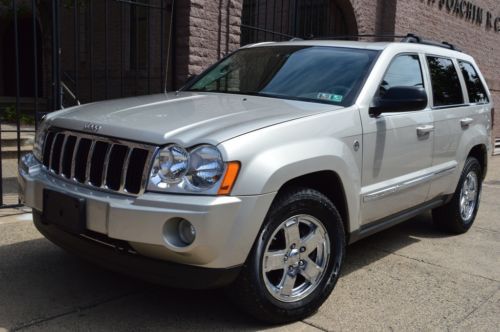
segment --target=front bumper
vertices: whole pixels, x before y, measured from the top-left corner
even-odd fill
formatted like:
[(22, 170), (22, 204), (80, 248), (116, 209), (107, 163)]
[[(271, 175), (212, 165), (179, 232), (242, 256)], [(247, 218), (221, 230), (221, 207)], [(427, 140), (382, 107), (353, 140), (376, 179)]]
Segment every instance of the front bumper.
[[(205, 268), (224, 269), (239, 266), (245, 262), (264, 219), (276, 193), (250, 196), (201, 196), (146, 193), (138, 197), (128, 196), (92, 189), (48, 173), (32, 155), (28, 154), (22, 158), (19, 169), (20, 196), (24, 204), (43, 214), (43, 189), (50, 189), (86, 199), (87, 229), (89, 233), (102, 235), (112, 240), (123, 240), (140, 255), (155, 259)], [(190, 221), (196, 229), (196, 237), (193, 243), (187, 246), (179, 246), (172, 240), (173, 224), (180, 218)]]

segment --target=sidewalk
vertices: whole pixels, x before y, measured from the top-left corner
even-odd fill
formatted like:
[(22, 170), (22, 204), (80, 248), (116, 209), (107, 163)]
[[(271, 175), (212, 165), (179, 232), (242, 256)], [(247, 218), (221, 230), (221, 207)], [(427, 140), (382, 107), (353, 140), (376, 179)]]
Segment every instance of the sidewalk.
[[(500, 318), (500, 156), (491, 158), (488, 176), (484, 184), (480, 210), (475, 224), (468, 233), (458, 236), (449, 236), (432, 229), (430, 214), (425, 214), (349, 246), (341, 277), (334, 292), (316, 314), (299, 323), (271, 328), (278, 331), (408, 330), (498, 331)], [(43, 331), (76, 330), (108, 331), (118, 330), (266, 330), (272, 327), (263, 325), (242, 314), (218, 290), (202, 291), (177, 290), (148, 284), (95, 267), (67, 254), (42, 237), (33, 226), (30, 214), (23, 214), (18, 210), (3, 210), (0, 219), (0, 329)]]

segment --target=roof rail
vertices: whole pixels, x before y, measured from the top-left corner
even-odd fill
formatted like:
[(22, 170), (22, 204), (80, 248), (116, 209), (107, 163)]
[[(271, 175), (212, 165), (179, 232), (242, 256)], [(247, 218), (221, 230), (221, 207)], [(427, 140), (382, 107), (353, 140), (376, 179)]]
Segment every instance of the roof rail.
[(406, 43), (415, 43), (434, 46), (445, 48), (457, 51), (462, 52), (461, 50), (454, 45), (450, 43), (446, 42), (440, 42), (429, 40), (422, 39), (422, 38), (414, 34), (410, 33), (408, 33), (401, 41), (401, 42)]
[(404, 38), (407, 36), (403, 35), (395, 35), (373, 34), (357, 34), (355, 35), (342, 35), (326, 36), (322, 36), (312, 37), (309, 39), (322, 40), (346, 40), (358, 38), (363, 37), (372, 38), (387, 39)]

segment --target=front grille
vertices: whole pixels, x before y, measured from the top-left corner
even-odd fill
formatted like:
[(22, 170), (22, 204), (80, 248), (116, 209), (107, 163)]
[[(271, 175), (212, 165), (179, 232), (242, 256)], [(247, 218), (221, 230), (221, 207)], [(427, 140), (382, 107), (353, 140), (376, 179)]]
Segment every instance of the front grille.
[(148, 170), (156, 147), (138, 143), (68, 131), (59, 130), (51, 130), (46, 136), (43, 151), (43, 164), (53, 174), (89, 186), (117, 192), (136, 195), (143, 192), (148, 178)]

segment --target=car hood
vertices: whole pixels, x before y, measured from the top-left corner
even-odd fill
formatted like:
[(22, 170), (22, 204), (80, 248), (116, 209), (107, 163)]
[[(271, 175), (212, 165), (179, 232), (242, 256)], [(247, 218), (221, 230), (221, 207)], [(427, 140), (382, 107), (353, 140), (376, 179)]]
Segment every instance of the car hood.
[(325, 104), (265, 97), (217, 93), (203, 93), (181, 92), (127, 98), (91, 103), (52, 113), (48, 116), (47, 120), (51, 126), (78, 131), (85, 131), (84, 126), (89, 123), (101, 126), (96, 134), (161, 145), (168, 143), (177, 143), (187, 147), (202, 143), (217, 144), (234, 137), (265, 127), (326, 111), (335, 110), (342, 107)]

